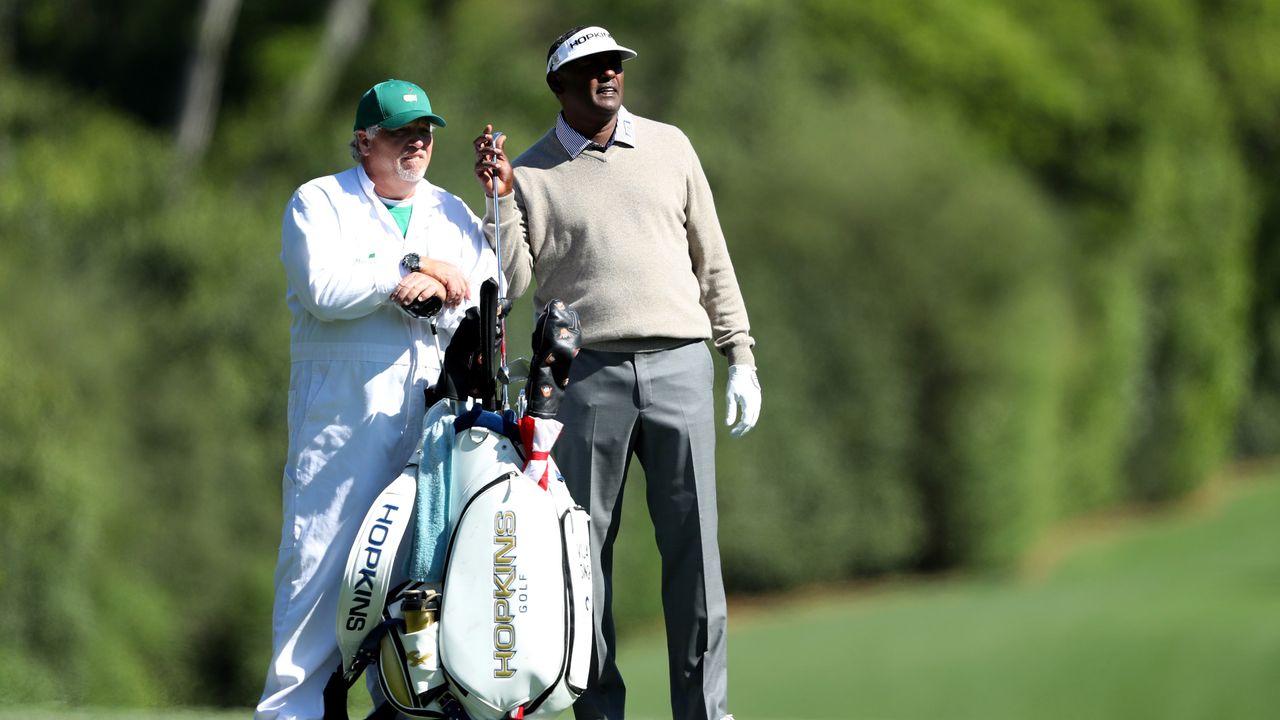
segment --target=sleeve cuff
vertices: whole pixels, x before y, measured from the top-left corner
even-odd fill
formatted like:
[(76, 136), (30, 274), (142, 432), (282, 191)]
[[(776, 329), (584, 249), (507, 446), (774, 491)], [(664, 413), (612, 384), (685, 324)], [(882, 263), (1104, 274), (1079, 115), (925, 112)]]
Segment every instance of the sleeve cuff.
[(393, 264), (388, 267), (378, 267), (375, 283), (376, 289), (384, 296), (389, 296), (394, 290), (408, 271), (401, 265), (400, 260), (396, 258)]
[[(506, 217), (509, 212), (514, 212), (516, 208), (515, 201), (515, 191), (513, 190), (504, 195), (499, 196), (496, 201), (503, 217)], [(495, 199), (486, 194), (486, 222), (493, 222)]]
[(747, 365), (755, 369), (756, 365), (751, 345), (743, 343), (730, 346), (727, 350), (726, 355), (729, 365)]

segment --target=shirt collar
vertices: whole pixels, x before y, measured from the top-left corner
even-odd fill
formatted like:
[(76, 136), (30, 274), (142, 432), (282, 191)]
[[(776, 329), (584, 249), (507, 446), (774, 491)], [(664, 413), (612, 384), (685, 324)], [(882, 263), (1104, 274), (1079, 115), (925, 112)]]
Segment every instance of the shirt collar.
[[(394, 203), (412, 202), (417, 208), (428, 208), (441, 204), (437, 193), (438, 188), (424, 178), (418, 185), (412, 197), (404, 201), (389, 200)], [(361, 164), (357, 164), (354, 168), (361, 187), (368, 199), (381, 205), (388, 201), (377, 194), (374, 183), (369, 177)]]
[[(594, 143), (569, 126), (561, 112), (557, 115), (556, 128), (556, 136), (562, 146), (573, 160)], [(614, 133), (605, 147), (617, 143), (630, 147), (636, 147), (636, 131), (634, 117), (625, 107), (621, 107), (617, 115), (617, 120)]]

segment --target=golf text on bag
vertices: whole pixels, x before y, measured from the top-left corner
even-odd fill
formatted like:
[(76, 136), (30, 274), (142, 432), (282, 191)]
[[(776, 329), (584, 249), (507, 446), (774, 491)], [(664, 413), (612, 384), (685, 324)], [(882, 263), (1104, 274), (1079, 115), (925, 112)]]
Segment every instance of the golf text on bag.
[[(518, 573), (516, 562), (517, 558), (516, 513), (508, 510), (495, 512), (494, 522), (494, 540), (495, 548), (493, 560), (493, 608), (494, 628), (493, 639), (494, 647), (493, 656), (496, 662), (493, 674), (495, 678), (514, 678), (515, 670), (511, 664), (517, 654), (516, 631), (511, 600), (521, 588), (515, 587), (517, 582), (526, 579)], [(527, 596), (519, 596), (516, 611), (523, 613), (526, 609)]]
[(394, 516), (400, 509), (398, 505), (386, 504), (382, 506), (383, 513), (369, 529), (362, 554), (364, 558), (363, 566), (359, 571), (359, 577), (352, 591), (357, 599), (348, 612), (345, 625), (347, 629), (354, 632), (364, 630), (368, 621), (368, 610), (373, 600), (375, 590), (374, 579), (378, 572), (383, 556), (383, 549), (391, 533), (391, 525), (395, 520)]

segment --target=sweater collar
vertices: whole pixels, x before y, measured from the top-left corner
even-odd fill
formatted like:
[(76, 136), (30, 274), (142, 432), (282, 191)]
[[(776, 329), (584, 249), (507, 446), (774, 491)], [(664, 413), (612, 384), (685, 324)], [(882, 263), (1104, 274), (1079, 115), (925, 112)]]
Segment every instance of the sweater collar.
[[(556, 137), (572, 160), (593, 144), (591, 140), (585, 137), (568, 125), (562, 113), (557, 115), (556, 128)], [(636, 147), (636, 127), (635, 118), (625, 107), (621, 107), (617, 115), (617, 121), (614, 133), (606, 145), (606, 148), (615, 143), (631, 147)]]

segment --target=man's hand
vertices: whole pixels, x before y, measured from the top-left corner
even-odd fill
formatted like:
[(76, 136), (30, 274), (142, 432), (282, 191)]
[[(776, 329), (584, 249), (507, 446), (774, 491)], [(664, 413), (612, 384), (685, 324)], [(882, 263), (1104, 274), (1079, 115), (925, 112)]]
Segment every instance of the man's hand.
[(447, 262), (428, 258), (421, 258), (419, 272), (410, 274), (425, 274), (444, 287), (445, 294), (441, 296), (447, 306), (454, 307), (472, 297), (469, 281), (459, 268)]
[(726, 389), (726, 410), (725, 425), (732, 425), (741, 410), (741, 420), (729, 431), (732, 437), (740, 437), (754, 427), (760, 415), (762, 400), (760, 385), (755, 368), (747, 365), (734, 365), (729, 367)]
[(407, 306), (416, 301), (425, 300), (433, 295), (447, 301), (447, 293), (444, 285), (431, 276), (422, 272), (410, 272), (403, 278), (390, 295), (391, 301)]
[(510, 193), (513, 187), (513, 172), (512, 167), (503, 150), (506, 140), (506, 135), (500, 136), (494, 144), (492, 124), (487, 124), (482, 134), (476, 138), (473, 144), (476, 152), (475, 173), (487, 196), (494, 197), (495, 184), (497, 188), (497, 196), (504, 196)]

